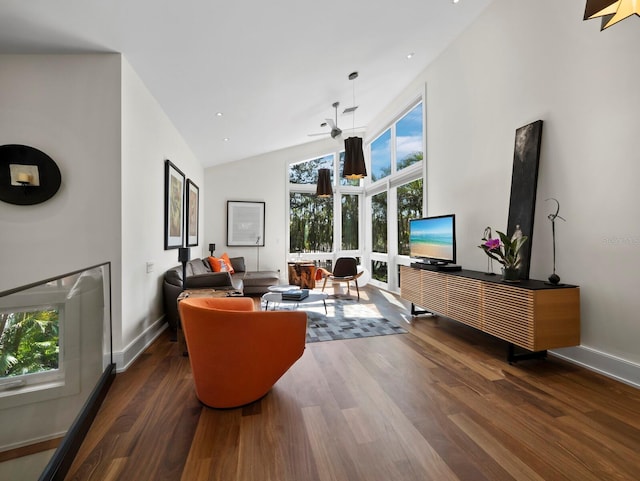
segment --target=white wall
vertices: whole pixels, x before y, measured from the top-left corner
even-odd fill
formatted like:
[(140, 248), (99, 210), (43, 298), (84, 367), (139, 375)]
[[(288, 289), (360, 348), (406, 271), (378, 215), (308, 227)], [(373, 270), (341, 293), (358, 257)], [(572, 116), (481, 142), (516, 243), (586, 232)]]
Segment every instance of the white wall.
[[(60, 275), (107, 261), (112, 263), (112, 302), (114, 326), (118, 324), (121, 310), (120, 279), (120, 55), (0, 55), (0, 145), (16, 143), (35, 147), (50, 155), (60, 168), (63, 183), (57, 194), (45, 203), (29, 206), (19, 206), (0, 202), (0, 291)], [(0, 447), (4, 449), (45, 440), (65, 432), (86, 400), (102, 371), (102, 324), (92, 326), (82, 321), (84, 310), (75, 311), (67, 302), (67, 327), (76, 325), (69, 333), (78, 340), (65, 353), (67, 375), (65, 387), (52, 390), (62, 396), (52, 400), (38, 392), (4, 400), (0, 416)], [(30, 396), (33, 402), (11, 406), (17, 399), (21, 401)]]
[[(57, 162), (62, 174), (62, 184), (59, 192), (47, 202), (33, 206), (16, 206), (0, 202), (0, 256), (2, 268), (0, 290), (12, 288), (106, 261), (112, 261), (113, 340), (119, 369), (134, 357), (148, 340), (145, 335), (163, 316), (161, 281), (163, 271), (177, 263), (177, 250), (164, 251), (163, 236), (164, 182), (164, 159), (170, 159), (201, 188), (203, 181), (203, 169), (178, 132), (128, 63), (118, 54), (91, 55), (1, 55), (0, 63), (0, 144), (19, 143), (33, 146), (49, 154)], [(146, 274), (146, 261), (155, 262), (153, 273)], [(201, 242), (193, 254), (200, 255)]]
[[(114, 350), (126, 365), (147, 341), (146, 334), (161, 321), (164, 313), (162, 302), (162, 282), (164, 271), (178, 264), (178, 249), (164, 250), (164, 171), (165, 159), (169, 159), (200, 188), (201, 205), (200, 226), (203, 222), (202, 208), (204, 169), (160, 106), (124, 57), (122, 67), (122, 296), (123, 300), (122, 323), (122, 336), (114, 344)], [(203, 236), (200, 228), (200, 241), (198, 247), (192, 247), (192, 257), (201, 257), (206, 250), (202, 240)], [(147, 261), (154, 263), (153, 272), (147, 273)]]
[(205, 184), (207, 195), (205, 202), (204, 244), (205, 248), (211, 243), (216, 243), (216, 256), (226, 252), (231, 256), (244, 256), (247, 270), (255, 270), (257, 266), (257, 247), (227, 247), (227, 201), (240, 201), (265, 202), (265, 246), (260, 249), (260, 270), (281, 270), (281, 280), (286, 281), (288, 233), (288, 210), (287, 175), (289, 163), (312, 158), (334, 152), (340, 148), (337, 140), (329, 139), (269, 153), (256, 157), (208, 168), (205, 172)]
[(599, 20), (583, 22), (584, 2), (496, 0), (470, 28), (416, 79), (379, 118), (381, 123), (405, 104), (407, 96), (427, 83), (428, 213), (457, 212), (459, 261), (465, 268), (486, 269), (486, 257), (476, 248), (486, 225), (505, 230), (507, 222), (515, 129), (538, 119), (544, 120), (531, 269), (532, 278), (546, 279), (552, 271), (551, 225), (546, 216), (554, 210), (554, 204), (544, 200), (551, 197), (558, 198), (565, 222), (557, 221), (557, 272), (564, 282), (581, 285), (582, 350), (558, 350), (566, 356), (606, 371), (616, 359), (633, 363), (627, 380), (638, 383), (640, 325), (636, 322), (640, 304), (635, 287), (640, 265), (640, 232), (636, 220), (640, 214), (640, 194), (635, 184), (640, 172), (634, 135), (640, 103), (640, 95), (636, 85), (640, 66), (635, 47), (640, 39), (637, 17), (631, 18), (601, 33)]
[[(640, 191), (636, 185), (640, 174), (636, 141), (640, 94), (636, 83), (640, 75), (640, 61), (636, 51), (640, 36), (639, 20), (634, 16), (601, 33), (599, 20), (583, 22), (584, 2), (497, 0), (467, 30), (369, 125), (368, 134), (373, 136), (426, 87), (428, 214), (455, 212), (457, 216), (459, 261), (465, 268), (485, 270), (487, 257), (477, 248), (486, 225), (506, 230), (508, 212), (515, 129), (538, 119), (544, 120), (531, 269), (532, 278), (546, 279), (552, 271), (551, 225), (546, 216), (555, 209), (545, 198), (558, 198), (565, 222), (557, 221), (557, 272), (563, 281), (581, 286), (582, 349), (558, 351), (576, 360), (607, 372), (609, 360), (630, 367), (629, 381), (639, 382), (640, 299), (636, 294), (640, 268)], [(283, 164), (290, 160), (299, 160), (323, 153), (321, 149), (298, 156), (300, 147), (273, 154), (267, 154), (241, 163), (207, 170), (207, 217), (217, 216), (216, 230), (208, 230), (207, 238), (224, 239), (224, 199), (238, 196), (240, 182), (249, 186), (250, 198), (272, 197), (275, 209), (285, 211)], [(284, 253), (268, 245), (265, 249), (276, 264)], [(281, 236), (286, 236), (286, 219), (273, 219)], [(242, 175), (232, 188), (223, 188), (230, 178)]]
[(557, 271), (564, 282), (581, 285), (582, 345), (640, 364), (640, 324), (636, 323), (640, 304), (635, 285), (640, 267), (640, 234), (636, 220), (640, 217), (640, 197), (636, 179), (640, 176), (634, 120), (640, 110), (640, 94), (637, 88), (640, 65), (635, 47), (640, 39), (637, 18), (630, 19), (602, 33), (599, 21), (582, 22), (583, 2), (497, 0), (425, 73), (420, 81), (426, 81), (429, 142), (429, 208), (453, 210), (459, 215), (459, 261), (467, 267), (482, 269), (487, 261), (476, 246), (486, 225), (506, 228), (515, 129), (537, 119), (544, 120), (531, 269), (531, 277), (545, 279), (552, 271), (551, 225), (546, 217), (555, 207), (544, 199), (558, 198), (565, 222), (557, 221)]
[(32, 146), (48, 154), (61, 170), (62, 184), (57, 194), (45, 203), (29, 206), (19, 206), (0, 202), (0, 291), (59, 275), (106, 261), (112, 261), (113, 305), (114, 321), (120, 314), (120, 158), (120, 55), (97, 55), (0, 55), (0, 145), (17, 143)]

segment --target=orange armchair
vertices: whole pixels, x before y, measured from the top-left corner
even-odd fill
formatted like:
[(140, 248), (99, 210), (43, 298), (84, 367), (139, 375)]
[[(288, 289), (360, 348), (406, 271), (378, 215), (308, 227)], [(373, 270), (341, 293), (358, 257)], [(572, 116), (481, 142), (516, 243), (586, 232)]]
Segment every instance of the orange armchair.
[(307, 319), (306, 313), (302, 311), (255, 311), (253, 299), (240, 297), (220, 298), (186, 298), (178, 304), (198, 399), (206, 405), (215, 408), (228, 408), (241, 406), (257, 400), (266, 395), (279, 378), (302, 356), (305, 346)]

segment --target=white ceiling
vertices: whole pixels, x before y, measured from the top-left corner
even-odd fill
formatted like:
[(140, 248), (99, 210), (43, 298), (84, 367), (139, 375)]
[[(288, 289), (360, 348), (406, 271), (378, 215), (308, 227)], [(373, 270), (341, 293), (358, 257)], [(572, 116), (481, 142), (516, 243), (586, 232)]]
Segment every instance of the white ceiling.
[[(0, 53), (122, 52), (203, 164), (209, 166), (317, 140), (307, 134), (330, 130), (319, 126), (325, 118), (335, 116), (331, 103), (341, 101), (337, 124), (345, 129), (353, 125), (353, 115), (342, 115), (343, 108), (352, 105), (355, 86), (356, 125), (366, 125), (444, 49), (493, 0), (461, 0), (455, 5), (452, 0), (328, 0), (320, 1), (298, 0), (173, 0), (1, 0), (0, 5)], [(353, 82), (347, 78), (352, 71), (359, 71), (359, 78)], [(410, 61), (406, 57), (411, 52), (416, 53)]]

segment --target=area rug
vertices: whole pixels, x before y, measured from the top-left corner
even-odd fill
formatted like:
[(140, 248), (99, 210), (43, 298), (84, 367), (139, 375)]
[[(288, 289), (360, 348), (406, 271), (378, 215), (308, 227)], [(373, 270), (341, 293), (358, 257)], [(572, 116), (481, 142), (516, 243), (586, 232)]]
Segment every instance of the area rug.
[(354, 299), (330, 297), (326, 302), (327, 310), (327, 315), (321, 302), (308, 305), (301, 305), (298, 309), (304, 309), (308, 316), (308, 325), (306, 339), (307, 343), (336, 340), (350, 339), (406, 333), (407, 331), (393, 322), (383, 317), (379, 313)]

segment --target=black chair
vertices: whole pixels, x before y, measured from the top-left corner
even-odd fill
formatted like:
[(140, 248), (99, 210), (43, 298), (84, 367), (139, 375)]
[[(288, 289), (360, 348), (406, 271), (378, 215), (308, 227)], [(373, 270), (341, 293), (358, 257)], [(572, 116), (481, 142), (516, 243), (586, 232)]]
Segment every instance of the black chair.
[(352, 257), (342, 257), (337, 259), (332, 273), (324, 276), (324, 280), (322, 288), (322, 291), (324, 291), (328, 278), (334, 282), (347, 282), (347, 293), (350, 294), (350, 282), (353, 281), (356, 287), (358, 300), (360, 299), (359, 292), (359, 288), (356, 280), (363, 274), (363, 271), (357, 273), (357, 260)]

